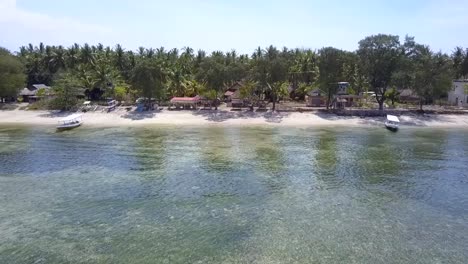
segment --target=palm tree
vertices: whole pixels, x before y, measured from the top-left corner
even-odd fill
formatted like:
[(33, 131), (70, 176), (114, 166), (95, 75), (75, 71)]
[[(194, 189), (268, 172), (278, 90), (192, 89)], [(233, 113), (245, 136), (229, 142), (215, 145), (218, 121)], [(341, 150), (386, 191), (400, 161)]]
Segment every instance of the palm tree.
[(146, 57), (148, 58), (152, 58), (154, 56), (155, 52), (156, 51), (152, 48), (148, 48), (150, 49), (146, 49), (145, 54), (146, 52)]
[(194, 50), (192, 48), (188, 47), (184, 47), (182, 50), (182, 57), (185, 57), (187, 59), (191, 59), (195, 56), (193, 54)]
[(252, 59), (257, 60), (261, 59), (263, 56), (263, 49), (262, 51), (261, 47), (257, 47), (257, 48), (252, 55)]
[(79, 57), (80, 57), (81, 64), (82, 63), (92, 65), (95, 63), (95, 53), (93, 52), (93, 48), (90, 47), (89, 44), (86, 43), (81, 49)]
[(96, 81), (95, 86), (106, 92), (108, 96), (114, 96), (114, 88), (117, 83), (120, 79), (120, 76), (118, 72), (110, 62), (109, 60), (105, 59), (99, 59), (95, 64), (93, 68), (94, 77)]
[(75, 69), (75, 68), (79, 61), (79, 52), (80, 48), (79, 48), (78, 44), (76, 44), (72, 46), (65, 51), (65, 57), (66, 65), (68, 68)]
[(61, 45), (56, 48), (52, 50), (52, 53), (49, 59), (48, 63), (52, 73), (56, 73), (58, 70), (67, 68), (66, 67), (66, 52), (64, 48)]
[(143, 47), (139, 47), (138, 50), (138, 54), (140, 57), (144, 57), (146, 54), (146, 49)]
[[(140, 91), (145, 97), (149, 99), (155, 96), (162, 96), (163, 89), (164, 84), (167, 80), (167, 73), (165, 65), (160, 60), (154, 60), (144, 59), (139, 61), (134, 70), (131, 81), (133, 87)], [(148, 105), (151, 101), (147, 101)]]

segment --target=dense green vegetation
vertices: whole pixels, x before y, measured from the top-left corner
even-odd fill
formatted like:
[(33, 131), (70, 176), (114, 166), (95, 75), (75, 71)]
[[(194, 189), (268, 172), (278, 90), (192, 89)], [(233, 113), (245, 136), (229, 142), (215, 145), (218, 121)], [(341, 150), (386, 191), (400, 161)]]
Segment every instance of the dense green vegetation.
[(18, 89), (24, 85), (25, 79), (24, 68), (22, 64), (18, 58), (14, 56), (8, 51), (6, 49), (0, 48), (0, 102), (2, 102), (3, 98), (11, 97), (15, 97), (18, 93)]
[(208, 55), (203, 49), (196, 52), (189, 47), (167, 50), (162, 47), (157, 49), (140, 47), (136, 52), (125, 49), (118, 44), (115, 48), (86, 44), (82, 46), (76, 44), (67, 48), (60, 46), (47, 46), (41, 43), (37, 46), (30, 45), (21, 47), (16, 57), (2, 50), (0, 69), (1, 79), (0, 96), (13, 95), (16, 89), (22, 88), (23, 76), (18, 72), (23, 71), (26, 75), (26, 85), (38, 83), (63, 87), (64, 77), (73, 78), (67, 82), (84, 89), (86, 95), (92, 99), (111, 97), (123, 99), (129, 94), (166, 100), (173, 96), (190, 96), (201, 94), (213, 99), (221, 96), (225, 89), (238, 80), (248, 81), (248, 86), (242, 92), (243, 97), (255, 101), (261, 95), (274, 103), (283, 97), (289, 96), (293, 99), (303, 99), (307, 92), (319, 87), (330, 101), (337, 87), (333, 83), (341, 81), (349, 82), (354, 93), (365, 91), (374, 91), (381, 109), (390, 95), (392, 102), (398, 97), (388, 92), (393, 88), (410, 88), (421, 98), (421, 105), (445, 95), (450, 88), (452, 79), (468, 77), (468, 49), (457, 47), (451, 55), (433, 51), (427, 46), (416, 43), (412, 37), (406, 37), (402, 43), (398, 36), (380, 34), (367, 37), (359, 42), (359, 50), (352, 52), (326, 47), (319, 50), (278, 48), (271, 46), (264, 49), (259, 47), (251, 55), (239, 54), (234, 50), (227, 52), (215, 51)]

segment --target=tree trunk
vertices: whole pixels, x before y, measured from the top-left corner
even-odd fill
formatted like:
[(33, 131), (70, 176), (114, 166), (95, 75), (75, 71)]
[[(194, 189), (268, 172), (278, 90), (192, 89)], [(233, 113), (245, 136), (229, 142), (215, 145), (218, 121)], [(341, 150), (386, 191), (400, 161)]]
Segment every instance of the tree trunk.
[(379, 106), (379, 110), (382, 111), (383, 111), (383, 106), (384, 102), (385, 101), (381, 100), (379, 102), (378, 100)]
[(420, 99), (420, 110), (423, 111), (423, 101), (424, 100)]
[(275, 111), (276, 107), (276, 100), (273, 100), (273, 104), (272, 111)]

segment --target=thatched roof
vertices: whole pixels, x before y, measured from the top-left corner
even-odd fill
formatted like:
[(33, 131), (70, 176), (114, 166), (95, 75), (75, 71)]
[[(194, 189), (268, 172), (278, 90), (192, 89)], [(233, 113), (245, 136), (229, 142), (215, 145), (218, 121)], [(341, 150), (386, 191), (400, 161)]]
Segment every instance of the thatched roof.
[(198, 96), (194, 96), (196, 97), (174, 97), (169, 101), (172, 103), (190, 104), (194, 103), (198, 103), (200, 101), (200, 97)]
[(410, 89), (402, 89), (404, 90), (400, 90), (399, 93), (400, 96), (411, 96), (413, 95), (413, 91)]
[(48, 91), (52, 88), (43, 84), (34, 84), (29, 88), (25, 88), (21, 90), (20, 95), (21, 96), (35, 96), (37, 93), (39, 89), (44, 89), (47, 91)]
[(22, 89), (19, 95), (22, 96), (32, 96), (36, 95), (37, 91), (38, 91), (37, 89), (31, 90), (27, 88), (23, 88), (25, 89)]

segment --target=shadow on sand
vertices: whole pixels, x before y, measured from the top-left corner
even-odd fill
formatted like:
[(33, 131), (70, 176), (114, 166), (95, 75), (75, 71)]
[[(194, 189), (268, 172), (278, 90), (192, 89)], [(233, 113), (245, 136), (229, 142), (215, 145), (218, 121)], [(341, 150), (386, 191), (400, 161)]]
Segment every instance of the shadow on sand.
[(222, 122), (233, 119), (239, 119), (260, 118), (264, 118), (266, 122), (275, 123), (281, 123), (284, 117), (290, 116), (290, 113), (267, 112), (262, 111), (258, 112), (248, 110), (242, 111), (234, 111), (212, 110), (200, 110), (192, 113), (195, 115), (204, 117), (206, 120), (216, 122)]
[(50, 110), (46, 112), (48, 113), (41, 114), (37, 116), (42, 117), (52, 118), (57, 117), (64, 117), (68, 116), (72, 114), (78, 113), (82, 113), (80, 112), (74, 112), (58, 110)]
[(144, 112), (130, 111), (120, 116), (123, 118), (133, 120), (141, 120), (154, 118), (157, 115), (155, 114), (161, 112), (159, 111), (148, 111)]

